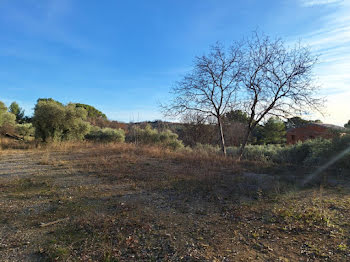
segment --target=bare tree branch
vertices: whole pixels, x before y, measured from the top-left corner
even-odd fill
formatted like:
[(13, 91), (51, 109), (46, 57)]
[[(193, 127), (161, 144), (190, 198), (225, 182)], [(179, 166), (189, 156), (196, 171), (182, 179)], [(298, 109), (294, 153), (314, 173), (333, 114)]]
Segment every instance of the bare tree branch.
[(245, 140), (240, 149), (240, 155), (242, 155), (249, 136), (257, 125), (268, 115), (291, 116), (306, 111), (315, 110), (319, 111), (323, 104), (323, 100), (317, 97), (319, 87), (314, 84), (312, 71), (314, 66), (318, 59), (310, 53), (309, 48), (298, 45), (290, 49), (286, 48), (285, 45), (281, 39), (272, 40), (268, 37), (262, 34), (255, 32), (251, 38), (246, 42), (245, 61), (245, 65), (242, 74), (241, 90), (242, 94), (241, 98), (245, 100), (245, 111), (249, 114), (250, 118), (246, 135)]

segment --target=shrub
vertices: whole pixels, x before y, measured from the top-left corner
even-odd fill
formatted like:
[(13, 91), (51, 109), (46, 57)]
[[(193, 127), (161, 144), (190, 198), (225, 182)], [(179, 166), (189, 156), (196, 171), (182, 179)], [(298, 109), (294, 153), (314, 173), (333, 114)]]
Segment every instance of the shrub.
[(306, 165), (317, 165), (323, 162), (324, 158), (324, 154), (327, 152), (332, 145), (332, 140), (326, 139), (314, 139), (312, 140), (308, 140), (298, 146), (297, 150), (295, 150), (294, 154), (291, 155), (291, 158), (292, 162), (297, 163), (302, 163)]
[(298, 142), (297, 144), (284, 147), (278, 153), (273, 160), (274, 162), (281, 163), (301, 164), (306, 166), (319, 165), (328, 160), (327, 159), (326, 155), (329, 155), (329, 151), (332, 146), (333, 141), (328, 139), (314, 139), (312, 140), (308, 140), (304, 142)]
[(310, 148), (310, 152), (306, 159), (304, 160), (304, 164), (311, 165), (315, 164), (320, 165), (324, 164), (340, 155), (342, 152), (345, 152), (340, 159), (335, 162), (334, 165), (335, 167), (344, 168), (350, 168), (350, 135), (344, 135), (344, 136), (336, 138), (332, 140), (318, 140), (311, 144), (309, 144)]
[(184, 147), (184, 146), (181, 140), (178, 140), (178, 135), (169, 130), (159, 131), (155, 129), (152, 129), (150, 125), (147, 125), (143, 130), (139, 127), (132, 127), (132, 130), (129, 131), (127, 141), (132, 142), (149, 145), (159, 145), (163, 147), (169, 148), (174, 150), (179, 149)]
[(193, 148), (193, 150), (199, 153), (204, 154), (217, 154), (222, 152), (220, 147), (218, 145), (214, 146), (209, 144), (205, 144), (197, 143)]
[[(280, 145), (275, 145), (272, 144), (268, 145), (248, 145), (246, 146), (243, 154), (242, 159), (256, 161), (264, 162), (271, 161), (276, 161), (281, 151), (284, 150), (284, 147)], [(239, 147), (230, 147), (226, 150), (228, 154), (234, 156), (238, 156)]]
[[(298, 164), (307, 166), (322, 165), (333, 159), (343, 152), (344, 152), (341, 158), (334, 163), (334, 166), (341, 168), (350, 168), (350, 135), (346, 135), (333, 139), (318, 139), (308, 140), (304, 142), (300, 142), (294, 145), (280, 146), (282, 145), (247, 145), (243, 155), (243, 159), (264, 162), (270, 161), (276, 163)], [(238, 155), (238, 147), (230, 147), (226, 150), (229, 155), (236, 156)]]
[(93, 127), (92, 127), (90, 131), (85, 137), (88, 141), (89, 140), (100, 142), (124, 142), (125, 140), (125, 134), (124, 130), (120, 129), (105, 128)]
[(15, 128), (16, 133), (21, 136), (23, 137), (34, 136), (35, 130), (32, 124), (31, 123), (28, 123), (24, 124), (17, 124)]

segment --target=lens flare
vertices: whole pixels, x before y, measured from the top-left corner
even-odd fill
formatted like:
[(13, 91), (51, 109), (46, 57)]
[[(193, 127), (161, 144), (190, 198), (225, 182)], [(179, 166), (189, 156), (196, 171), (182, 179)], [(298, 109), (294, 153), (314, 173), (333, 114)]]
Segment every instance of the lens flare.
[(314, 178), (329, 167), (342, 158), (347, 154), (350, 153), (350, 145), (349, 147), (341, 152), (326, 163), (320, 167), (313, 173), (311, 174), (303, 180), (302, 185), (304, 185), (311, 181)]

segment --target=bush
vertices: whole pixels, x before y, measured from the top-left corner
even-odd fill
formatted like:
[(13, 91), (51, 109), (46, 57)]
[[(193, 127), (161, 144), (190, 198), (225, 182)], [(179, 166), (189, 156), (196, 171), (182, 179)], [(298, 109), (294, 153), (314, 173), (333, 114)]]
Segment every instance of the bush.
[(328, 140), (324, 139), (316, 140), (312, 143), (313, 142), (306, 143), (306, 146), (309, 146), (309, 152), (308, 156), (304, 159), (304, 164), (309, 165), (320, 165), (324, 164), (340, 155), (342, 152), (345, 152), (340, 159), (335, 162), (334, 165), (335, 167), (344, 168), (350, 168), (350, 135), (344, 135), (344, 136), (336, 138), (332, 140)]
[(331, 149), (332, 155), (333, 158), (335, 155), (339, 155), (340, 152), (346, 152), (343, 157), (336, 162), (336, 165), (343, 168), (347, 168), (350, 169), (350, 134), (348, 134), (341, 137), (334, 139), (333, 144)]
[[(272, 162), (277, 161), (278, 158), (281, 151), (283, 151), (285, 147), (284, 147), (280, 145), (275, 145), (271, 144), (269, 145), (247, 145), (243, 153), (242, 159), (256, 161), (263, 162), (274, 161)], [(227, 154), (234, 156), (238, 156), (239, 147), (229, 147), (227, 150)]]
[(100, 142), (124, 142), (125, 140), (125, 134), (124, 130), (120, 129), (105, 128), (93, 127), (92, 127), (90, 131), (85, 137), (88, 140)]
[(332, 140), (322, 139), (314, 139), (312, 140), (308, 140), (303, 143), (298, 143), (293, 146), (289, 147), (285, 153), (290, 162), (295, 164), (316, 165), (321, 163), (323, 159), (322, 154), (324, 154), (332, 144)]
[(127, 141), (132, 142), (149, 145), (159, 145), (163, 147), (169, 148), (174, 150), (179, 149), (184, 147), (182, 141), (178, 140), (178, 135), (169, 130), (161, 131), (155, 130), (157, 129), (152, 129), (150, 125), (148, 125), (143, 129), (142, 129), (138, 127), (134, 127), (129, 131)]
[(204, 154), (216, 154), (221, 153), (221, 148), (217, 145), (218, 146), (214, 146), (209, 144), (203, 144), (197, 143), (193, 148), (193, 150), (199, 153)]
[[(242, 158), (246, 160), (265, 162), (272, 162), (280, 164), (282, 163), (293, 164), (308, 166), (322, 165), (333, 159), (343, 152), (341, 158), (334, 163), (334, 167), (345, 168), (350, 168), (350, 135), (346, 135), (333, 139), (318, 139), (308, 140), (304, 142), (300, 142), (294, 145), (280, 146), (282, 145), (247, 145)], [(228, 155), (237, 156), (239, 148), (237, 147), (229, 147), (227, 150)]]
[(31, 123), (27, 123), (25, 124), (17, 124), (15, 128), (15, 133), (23, 137), (34, 136), (35, 130), (32, 124)]

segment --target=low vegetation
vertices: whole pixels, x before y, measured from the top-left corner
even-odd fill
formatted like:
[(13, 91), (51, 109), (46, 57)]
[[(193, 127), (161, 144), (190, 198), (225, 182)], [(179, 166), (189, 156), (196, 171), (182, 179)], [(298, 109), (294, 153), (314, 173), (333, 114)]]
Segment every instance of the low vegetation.
[(137, 126), (132, 128), (129, 132), (128, 139), (129, 142), (133, 142), (137, 144), (150, 145), (156, 145), (167, 148), (172, 148), (170, 149), (176, 150), (184, 147), (182, 141), (178, 140), (178, 135), (168, 129), (163, 131), (152, 129), (150, 125), (146, 125), (146, 127), (144, 128), (137, 127)]
[(104, 128), (100, 128), (95, 126), (96, 127), (92, 127), (88, 134), (84, 135), (87, 140), (90, 140), (98, 142), (124, 142), (125, 140), (125, 132), (121, 129)]
[[(269, 162), (277, 164), (284, 164), (308, 166), (317, 166), (322, 165), (342, 154), (341, 158), (336, 161), (332, 166), (334, 168), (336, 167), (345, 169), (349, 169), (350, 157), (350, 135), (346, 135), (333, 139), (318, 139), (308, 140), (303, 143), (300, 142), (294, 145), (285, 146), (279, 145), (250, 145), (246, 148), (243, 159), (261, 162)], [(239, 149), (233, 147), (228, 149), (228, 154), (235, 156)]]

